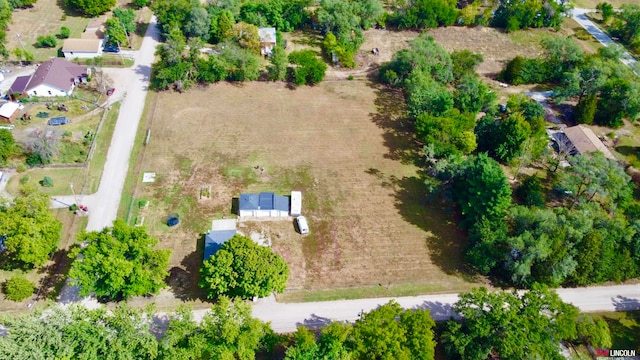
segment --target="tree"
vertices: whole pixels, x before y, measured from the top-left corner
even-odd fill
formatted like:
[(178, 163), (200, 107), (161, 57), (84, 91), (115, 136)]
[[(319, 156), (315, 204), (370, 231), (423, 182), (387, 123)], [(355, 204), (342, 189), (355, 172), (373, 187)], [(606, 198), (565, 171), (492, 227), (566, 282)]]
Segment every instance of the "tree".
[(7, 280), (4, 285), (4, 291), (8, 300), (17, 301), (21, 301), (32, 295), (35, 289), (34, 284), (22, 275), (16, 275)]
[(603, 23), (607, 23), (609, 19), (615, 14), (613, 6), (610, 3), (604, 2), (597, 4), (596, 9), (600, 11), (602, 18)]
[(132, 0), (132, 4), (137, 7), (140, 8), (144, 7), (150, 4), (151, 2), (151, 0)]
[(170, 317), (166, 332), (160, 343), (160, 359), (172, 360), (177, 359), (229, 359), (254, 360), (261, 340), (269, 329), (268, 325), (263, 323), (259, 320), (251, 317), (251, 306), (244, 302), (231, 302), (230, 298), (220, 297), (218, 301), (203, 318), (199, 326), (194, 320), (191, 310), (186, 307), (182, 307)]
[(559, 178), (559, 184), (560, 188), (570, 191), (572, 200), (571, 201), (570, 208), (579, 202), (589, 202), (596, 201), (609, 208), (614, 209), (620, 204), (630, 199), (632, 190), (631, 183), (631, 178), (616, 161), (606, 158), (602, 152), (595, 152), (585, 155), (572, 156), (569, 160), (572, 166), (565, 168)]
[(436, 116), (440, 116), (452, 109), (454, 102), (453, 97), (445, 85), (439, 83), (427, 73), (420, 71), (413, 71), (405, 81), (405, 90), (407, 106), (409, 114), (413, 117), (417, 117), (422, 114), (431, 114)]
[(37, 37), (37, 39), (36, 46), (39, 47), (44, 48), (48, 48), (55, 47), (57, 44), (57, 40), (55, 36), (54, 35), (50, 35), (42, 36), (42, 35)]
[(283, 80), (285, 79), (287, 74), (288, 58), (286, 53), (284, 49), (280, 46), (275, 46), (269, 59), (271, 64), (268, 68), (269, 79), (274, 81)]
[(208, 299), (224, 295), (246, 299), (257, 297), (265, 297), (274, 292), (280, 292), (284, 290), (289, 273), (288, 266), (280, 256), (272, 252), (270, 248), (259, 246), (250, 239), (236, 234), (232, 239), (228, 241), (209, 259), (204, 261), (200, 270), (201, 274), (200, 286), (207, 290)]
[(490, 220), (496, 220), (502, 218), (511, 204), (511, 189), (502, 169), (496, 161), (490, 158), (484, 153), (468, 160), (458, 176), (454, 185), (454, 192), (457, 204), (459, 205), (462, 213), (471, 224), (483, 216)]
[(327, 66), (322, 60), (317, 57), (313, 50), (298, 50), (300, 51), (295, 51), (289, 54), (288, 58), (290, 63), (295, 65), (292, 70), (293, 76), (293, 82), (297, 85), (301, 85), (305, 84), (314, 85), (320, 83), (324, 78)]
[(313, 332), (306, 328), (301, 326), (299, 326), (293, 336), (294, 346), (289, 347), (286, 352), (285, 360), (313, 360), (318, 359), (319, 348), (314, 336)]
[(476, 136), (473, 132), (473, 127), (475, 122), (475, 118), (473, 114), (461, 114), (458, 110), (454, 109), (439, 117), (425, 113), (417, 117), (415, 123), (416, 132), (419, 139), (425, 143), (433, 145), (433, 155), (436, 157), (444, 157), (454, 154), (468, 154), (475, 150), (476, 146)]
[(60, 31), (57, 36), (57, 37), (61, 39), (66, 39), (70, 37), (71, 31), (68, 27), (64, 26), (63, 25), (60, 29)]
[(197, 37), (201, 38), (206, 42), (209, 38), (210, 34), (211, 22), (211, 17), (207, 10), (202, 7), (198, 6), (194, 6), (191, 10), (191, 12), (185, 25), (184, 24), (185, 35), (188, 37)]
[(500, 122), (497, 129), (497, 138), (502, 140), (497, 145), (494, 151), (497, 158), (503, 162), (507, 163), (522, 153), (524, 144), (531, 134), (530, 126), (524, 119), (522, 115), (516, 113), (511, 115), (505, 120)]
[(398, 9), (396, 13), (391, 16), (388, 22), (392, 25), (401, 29), (416, 28), (435, 28), (439, 26), (446, 26), (453, 25), (457, 18), (456, 1), (444, 0), (419, 0), (408, 3), (411, 5)]
[(239, 44), (241, 47), (249, 50), (256, 54), (260, 54), (260, 39), (258, 33), (258, 28), (254, 25), (242, 22), (240, 22), (233, 25), (233, 27), (223, 36), (227, 39), (231, 39)]
[(17, 147), (13, 136), (10, 130), (4, 129), (0, 129), (0, 165), (4, 165), (9, 158), (17, 152)]
[(54, 183), (53, 182), (52, 178), (48, 176), (46, 176), (40, 181), (40, 185), (44, 187), (52, 187)]
[(107, 20), (105, 24), (106, 26), (105, 37), (107, 40), (107, 44), (116, 46), (121, 47), (128, 46), (129, 44), (127, 33), (123, 25), (119, 19), (114, 17)]
[(111, 228), (107, 227), (101, 231), (83, 232), (78, 235), (78, 240), (87, 243), (84, 247), (75, 249), (69, 256), (75, 258), (69, 274), (73, 284), (79, 286), (81, 295), (95, 294), (99, 298), (107, 300), (116, 300), (127, 299), (132, 296), (153, 294), (165, 286), (164, 280), (168, 275), (167, 268), (170, 254), (170, 250), (153, 250), (158, 241), (147, 233), (144, 228), (128, 226), (123, 220), (116, 220)]
[(541, 44), (546, 53), (544, 56), (545, 62), (550, 78), (549, 80), (555, 80), (560, 79), (565, 72), (571, 71), (584, 61), (584, 53), (579, 45), (570, 37), (564, 37), (555, 36), (551, 37), (546, 37), (542, 39)]
[(621, 42), (630, 45), (637, 46), (637, 42), (640, 42), (640, 5), (634, 4), (623, 4), (620, 8), (621, 11), (617, 15), (620, 20), (614, 23), (611, 30), (614, 36), (620, 37)]
[(108, 11), (116, 5), (116, 0), (65, 0), (67, 6), (73, 8), (87, 16), (94, 17), (102, 14)]
[(24, 151), (27, 156), (26, 165), (33, 166), (45, 164), (49, 164), (55, 156), (57, 156), (58, 151), (57, 146), (63, 134), (59, 131), (55, 131), (46, 134), (43, 132), (34, 132), (26, 139), (24, 141), (22, 145)]
[(53, 306), (21, 316), (7, 316), (2, 319), (3, 325), (8, 329), (7, 336), (0, 336), (0, 359), (91, 359), (108, 358), (111, 353), (122, 359), (155, 359), (158, 355), (158, 343), (150, 331), (152, 324), (152, 315), (136, 309), (120, 306), (107, 312), (104, 308), (90, 310), (81, 305), (73, 304), (69, 306)]
[(224, 62), (228, 73), (227, 80), (234, 81), (252, 81), (257, 79), (260, 75), (261, 64), (259, 59), (255, 52), (242, 48), (234, 43), (230, 42), (226, 42), (223, 47), (223, 49), (219, 55)]
[(563, 340), (575, 340), (578, 335), (575, 322), (579, 311), (572, 305), (563, 303), (556, 293), (543, 287), (535, 286), (531, 291), (519, 294), (515, 291), (511, 293), (501, 291), (490, 293), (484, 288), (475, 289), (470, 293), (461, 294), (460, 299), (454, 306), (454, 310), (463, 317), (459, 322), (451, 320), (446, 324), (446, 329), (441, 337), (446, 352), (451, 356), (467, 359), (486, 359), (491, 357), (506, 359), (527, 359), (540, 358), (562, 360), (562, 356), (558, 351), (558, 343)]
[(9, 5), (10, 5), (12, 9), (23, 8), (31, 7), (33, 4), (37, 2), (37, 0), (9, 0)]
[(479, 64), (483, 62), (483, 55), (474, 53), (469, 50), (462, 50), (460, 51), (453, 51), (450, 55), (452, 62), (452, 72), (455, 79), (458, 80), (462, 78), (466, 75), (476, 75), (476, 68)]
[(574, 115), (577, 123), (582, 124), (587, 124), (591, 125), (593, 123), (597, 107), (598, 99), (597, 95), (587, 95), (581, 99), (576, 106), (574, 111)]
[(477, 113), (483, 109), (489, 107), (496, 98), (496, 96), (494, 92), (474, 75), (466, 75), (461, 78), (457, 85), (453, 96), (454, 106), (462, 112)]
[(37, 267), (45, 263), (56, 249), (60, 235), (62, 224), (50, 211), (49, 196), (39, 191), (32, 185), (24, 185), (20, 190), (20, 194), (9, 204), (0, 204), (0, 219), (0, 234), (6, 234), (5, 245), (6, 249), (3, 255), (12, 263), (13, 267), (26, 268), (32, 268)]
[(435, 323), (431, 318), (428, 310), (404, 310), (397, 302), (391, 301), (370, 312), (361, 314), (361, 318), (355, 322), (350, 339), (350, 345), (356, 358), (369, 359), (434, 359), (435, 344), (433, 330)]

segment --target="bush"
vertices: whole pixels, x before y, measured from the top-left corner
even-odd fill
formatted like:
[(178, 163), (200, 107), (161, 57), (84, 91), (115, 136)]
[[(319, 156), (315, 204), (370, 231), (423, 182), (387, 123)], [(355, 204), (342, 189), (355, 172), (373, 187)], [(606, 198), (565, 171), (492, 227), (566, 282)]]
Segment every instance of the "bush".
[(46, 187), (53, 187), (54, 183), (51, 177), (47, 176), (46, 176), (40, 181), (40, 185)]
[(23, 164), (19, 164), (16, 169), (17, 172), (20, 173), (21, 173), (27, 170), (26, 166)]
[(68, 27), (64, 26), (62, 26), (58, 35), (56, 36), (61, 39), (66, 39), (70, 37), (71, 31)]
[(575, 31), (575, 37), (581, 40), (587, 41), (588, 40), (592, 39), (592, 35), (587, 31), (584, 29), (579, 29)]
[(598, 99), (596, 95), (587, 95), (582, 98), (578, 103), (574, 111), (576, 122), (580, 124), (589, 124), (589, 125), (593, 123), (597, 107)]
[(535, 176), (528, 176), (516, 190), (516, 196), (522, 201), (524, 205), (531, 206), (540, 207), (544, 207), (545, 203), (544, 195), (541, 183), (539, 178)]
[(547, 79), (547, 72), (544, 63), (538, 59), (534, 59), (524, 58), (520, 56), (517, 56), (509, 62), (506, 67), (500, 75), (502, 80), (513, 85), (544, 83)]
[(45, 36), (38, 36), (37, 39), (36, 46), (42, 48), (51, 48), (56, 46), (57, 44), (57, 40), (55, 36), (53, 35), (47, 35)]
[(297, 85), (307, 84), (312, 85), (319, 83), (323, 80), (327, 66), (322, 60), (318, 58), (312, 50), (303, 50), (299, 51), (295, 51), (289, 54), (289, 62), (296, 65), (292, 70), (293, 82)]
[(152, 1), (150, 0), (133, 0), (132, 3), (134, 5), (137, 7), (141, 8), (148, 5)]
[(23, 185), (29, 182), (30, 178), (30, 176), (31, 175), (27, 174), (23, 176), (22, 176), (19, 181), (20, 184)]
[(32, 295), (35, 289), (34, 284), (22, 275), (16, 275), (11, 278), (5, 282), (4, 291), (8, 300), (17, 301), (21, 301)]

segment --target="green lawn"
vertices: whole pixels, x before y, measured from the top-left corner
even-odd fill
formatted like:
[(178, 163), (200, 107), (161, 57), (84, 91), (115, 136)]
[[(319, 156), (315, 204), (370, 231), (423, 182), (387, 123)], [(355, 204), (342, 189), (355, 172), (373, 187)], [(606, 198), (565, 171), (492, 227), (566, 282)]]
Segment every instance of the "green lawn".
[(34, 168), (18, 174), (10, 178), (8, 183), (6, 189), (10, 194), (17, 195), (19, 188), (21, 179), (28, 177), (28, 181), (36, 183), (42, 180), (45, 176), (49, 176), (53, 181), (53, 187), (40, 187), (44, 192), (57, 195), (72, 195), (70, 184), (74, 184), (74, 191), (80, 192), (84, 184), (85, 168), (79, 167), (77, 168)]
[(624, 312), (615, 312), (595, 313), (591, 315), (595, 318), (602, 318), (608, 323), (610, 330), (613, 346), (612, 344), (612, 349), (632, 349), (640, 352), (640, 311), (628, 311)]
[(96, 192), (99, 186), (107, 156), (108, 150), (110, 146), (118, 116), (121, 104), (119, 102), (114, 104), (108, 112), (100, 129), (96, 136), (95, 147), (92, 157), (89, 163), (88, 182), (88, 188), (90, 193)]

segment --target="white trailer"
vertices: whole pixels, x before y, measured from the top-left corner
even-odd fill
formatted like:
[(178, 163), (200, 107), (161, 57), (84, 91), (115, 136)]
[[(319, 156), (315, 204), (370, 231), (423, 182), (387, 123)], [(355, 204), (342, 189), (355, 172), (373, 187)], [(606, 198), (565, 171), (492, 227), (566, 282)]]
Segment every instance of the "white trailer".
[(299, 191), (291, 191), (291, 200), (290, 211), (290, 215), (295, 217), (301, 215), (302, 199), (301, 192)]

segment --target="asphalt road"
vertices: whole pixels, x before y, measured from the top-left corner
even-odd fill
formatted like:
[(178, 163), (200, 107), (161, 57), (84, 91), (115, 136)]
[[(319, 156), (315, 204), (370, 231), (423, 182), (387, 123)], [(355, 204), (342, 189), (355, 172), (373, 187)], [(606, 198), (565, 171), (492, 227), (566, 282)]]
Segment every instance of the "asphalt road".
[[(586, 15), (587, 13), (596, 11), (591, 9), (575, 8), (571, 10), (571, 17), (577, 22), (597, 40), (606, 47), (616, 44), (612, 39), (592, 22)], [(638, 75), (637, 60), (630, 55), (627, 51), (624, 51), (620, 59), (621, 62), (628, 66)]]

